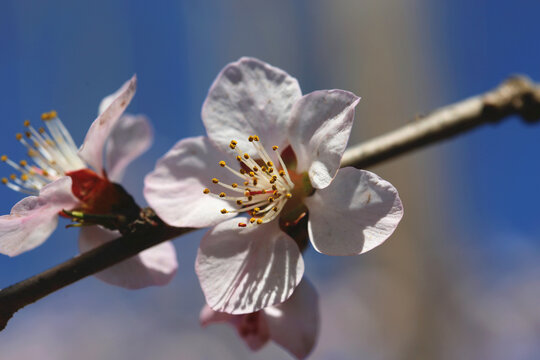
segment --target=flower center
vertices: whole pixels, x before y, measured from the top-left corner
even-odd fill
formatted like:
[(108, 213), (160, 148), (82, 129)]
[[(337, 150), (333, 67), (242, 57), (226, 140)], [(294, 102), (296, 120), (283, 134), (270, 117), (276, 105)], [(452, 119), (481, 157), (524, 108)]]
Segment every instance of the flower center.
[(35, 129), (27, 119), (24, 123), (26, 132), (16, 134), (16, 139), (27, 148), (27, 154), (32, 161), (22, 160), (17, 163), (4, 155), (0, 156), (1, 161), (6, 163), (16, 171), (9, 176), (1, 179), (2, 183), (11, 189), (25, 194), (38, 195), (41, 188), (69, 172), (88, 167), (78, 155), (78, 150), (71, 136), (57, 115), (56, 110), (40, 115), (47, 129), (42, 127)]
[(242, 180), (237, 183), (225, 184), (216, 178), (212, 178), (212, 183), (217, 184), (226, 189), (229, 194), (223, 191), (218, 194), (211, 193), (210, 189), (205, 188), (202, 193), (230, 201), (235, 209), (222, 209), (221, 214), (246, 212), (251, 216), (248, 223), (239, 222), (238, 227), (244, 227), (251, 225), (267, 223), (277, 218), (287, 202), (292, 196), (294, 185), (286, 166), (278, 151), (278, 146), (271, 147), (279, 162), (279, 167), (275, 166), (270, 156), (261, 144), (258, 135), (248, 137), (249, 142), (254, 146), (257, 157), (253, 158), (247, 153), (241, 151), (237, 145), (237, 141), (232, 140), (229, 146), (237, 154), (236, 159), (239, 165), (239, 171), (229, 167), (224, 160), (218, 163)]

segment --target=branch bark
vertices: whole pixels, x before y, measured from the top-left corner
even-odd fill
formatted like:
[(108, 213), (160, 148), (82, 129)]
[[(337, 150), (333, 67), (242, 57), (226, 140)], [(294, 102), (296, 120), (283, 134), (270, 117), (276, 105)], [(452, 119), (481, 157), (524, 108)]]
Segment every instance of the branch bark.
[(494, 124), (512, 115), (519, 115), (525, 122), (532, 123), (540, 119), (540, 86), (533, 83), (527, 78), (522, 76), (516, 76), (510, 78), (494, 89), (488, 92), (439, 109), (421, 119), (415, 120), (396, 130), (352, 147), (347, 150), (342, 159), (341, 166), (353, 166), (359, 168), (365, 168), (424, 146), (449, 138), (485, 124)]
[[(512, 77), (491, 91), (442, 108), (423, 118), (414, 121), (399, 129), (350, 148), (344, 154), (341, 166), (353, 166), (359, 168), (365, 168), (413, 150), (459, 134), (485, 124), (496, 123), (512, 115), (517, 115), (527, 122), (533, 123), (540, 119), (540, 87), (524, 77)], [(0, 330), (4, 329), (12, 315), (22, 308), (64, 287), (107, 268), (131, 257), (146, 249), (189, 232), (194, 229), (170, 227), (152, 215), (143, 217), (141, 224), (131, 233), (71, 259), (48, 270), (13, 285), (0, 291)]]

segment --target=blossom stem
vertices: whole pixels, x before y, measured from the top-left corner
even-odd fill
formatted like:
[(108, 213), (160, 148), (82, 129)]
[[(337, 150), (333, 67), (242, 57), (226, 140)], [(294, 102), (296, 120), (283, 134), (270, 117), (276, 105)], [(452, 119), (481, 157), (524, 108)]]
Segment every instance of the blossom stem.
[[(529, 123), (537, 122), (540, 118), (540, 87), (524, 77), (512, 77), (491, 91), (442, 108), (397, 130), (352, 147), (344, 153), (341, 166), (352, 166), (362, 168), (372, 166), (410, 151), (465, 132), (484, 124), (496, 123), (511, 115), (518, 115), (525, 121)], [(166, 225), (150, 209), (146, 209), (132, 232), (54, 267), (4, 289), (0, 290), (0, 329), (3, 329), (16, 311), (64, 287), (116, 264), (133, 256), (146, 249), (194, 230), (189, 228), (177, 228)]]

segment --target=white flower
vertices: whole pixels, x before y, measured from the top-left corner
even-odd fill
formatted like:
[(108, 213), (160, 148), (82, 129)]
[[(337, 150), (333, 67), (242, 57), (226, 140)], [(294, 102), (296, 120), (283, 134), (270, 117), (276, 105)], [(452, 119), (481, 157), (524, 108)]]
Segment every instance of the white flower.
[[(202, 110), (202, 118), (209, 136), (181, 140), (158, 162), (155, 169), (145, 180), (145, 197), (161, 218), (171, 225), (182, 227), (204, 227), (217, 225), (203, 237), (196, 262), (196, 270), (208, 304), (213, 310), (237, 314), (250, 313), (286, 301), (302, 278), (304, 266), (300, 250), (295, 242), (304, 227), (314, 248), (321, 253), (332, 255), (354, 255), (363, 253), (381, 244), (392, 234), (403, 214), (402, 205), (395, 187), (371, 172), (349, 168), (339, 169), (342, 156), (347, 144), (359, 98), (350, 92), (339, 90), (316, 91), (302, 96), (297, 80), (283, 71), (253, 58), (242, 58), (238, 62), (230, 64), (220, 73), (211, 88)], [(241, 212), (249, 217), (232, 218)]]
[[(134, 95), (136, 87), (135, 75), (115, 93), (103, 99), (97, 119), (93, 122), (79, 151), (71, 136), (54, 111), (41, 115), (47, 128), (34, 128), (28, 120), (24, 123), (26, 130), (25, 134), (17, 134), (17, 138), (27, 149), (31, 162), (24, 160), (16, 163), (4, 155), (1, 160), (11, 166), (19, 175), (13, 174), (8, 178), (3, 178), (2, 183), (14, 190), (30, 195), (16, 204), (9, 215), (0, 216), (0, 253), (11, 256), (15, 256), (39, 246), (51, 235), (58, 223), (58, 216), (65, 210), (76, 210), (87, 214), (110, 215), (121, 211), (122, 201), (130, 201), (124, 191), (111, 181), (120, 181), (127, 166), (131, 161), (147, 150), (152, 141), (152, 131), (148, 120), (143, 116), (122, 115)], [(176, 253), (171, 243), (163, 243), (119, 264), (97, 274), (98, 278), (112, 284), (128, 288), (137, 288), (168, 283), (177, 270)], [(83, 252), (120, 236), (120, 232), (107, 230), (99, 226), (82, 226), (78, 244)], [(105, 156), (107, 173), (102, 164)]]

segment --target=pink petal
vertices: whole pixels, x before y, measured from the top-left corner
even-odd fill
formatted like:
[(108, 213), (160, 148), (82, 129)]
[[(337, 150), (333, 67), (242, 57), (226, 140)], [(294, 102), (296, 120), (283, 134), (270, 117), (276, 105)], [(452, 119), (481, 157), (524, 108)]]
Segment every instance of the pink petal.
[(258, 350), (266, 344), (270, 338), (270, 336), (264, 313), (260, 311), (254, 313), (238, 315), (232, 315), (227, 313), (214, 311), (207, 304), (201, 311), (200, 317), (201, 325), (206, 326), (213, 323), (226, 322), (230, 324), (236, 328), (239, 335), (253, 351)]
[(266, 224), (244, 228), (239, 228), (237, 223), (246, 219), (236, 218), (227, 221), (218, 225), (209, 231), (202, 239), (196, 261), (196, 271), (207, 302), (212, 309), (233, 314), (241, 314), (254, 312), (263, 308), (281, 303), (288, 299), (301, 279), (304, 269), (303, 259), (297, 246), (293, 239), (280, 230), (277, 221)]
[(228, 190), (212, 183), (212, 178), (216, 177), (222, 182), (230, 184), (234, 181), (239, 181), (234, 175), (218, 165), (220, 160), (224, 160), (224, 156), (204, 137), (182, 139), (163, 157), (157, 162), (155, 170), (146, 176), (144, 192), (146, 199), (150, 205), (163, 220), (170, 225), (181, 227), (205, 227), (214, 225), (229, 218), (235, 214), (221, 214), (220, 210), (224, 208), (230, 208), (229, 202), (202, 192), (206, 187), (216, 194)]
[(149, 121), (145, 116), (141, 115), (134, 116), (132, 115), (123, 115), (118, 122), (110, 134), (106, 146), (106, 168), (109, 179), (115, 182), (119, 182), (122, 178), (126, 167), (135, 159), (149, 149), (153, 140), (153, 131)]
[(330, 186), (324, 189), (315, 191), (314, 195), (304, 200), (309, 210), (309, 217), (308, 230), (311, 241), (316, 250), (327, 255), (354, 255), (363, 253), (370, 250), (384, 242), (394, 231), (403, 216), (403, 207), (397, 191), (390, 183), (370, 172), (347, 167), (340, 170)]
[(251, 135), (258, 135), (261, 139), (262, 143), (269, 147), (276, 145), (280, 146), (284, 144), (292, 106), (301, 96), (301, 91), (296, 79), (292, 77), (282, 70), (254, 58), (242, 58), (238, 61), (227, 65), (220, 73), (211, 88), (202, 109), (202, 118), (206, 128), (208, 136), (222, 151), (230, 151), (229, 144), (232, 139), (238, 141), (238, 146), (242, 151), (253, 154), (253, 147), (246, 139)]
[(69, 210), (73, 208), (78, 204), (78, 200), (71, 194), (71, 186), (72, 182), (70, 177), (63, 177), (42, 188), (39, 196), (30, 196), (23, 199), (16, 204), (12, 209), (10, 215), (0, 216), (0, 253), (10, 256), (15, 256), (32, 249), (42, 244), (52, 233), (55, 229), (58, 222), (58, 213), (64, 209)]
[(268, 326), (271, 339), (283, 347), (299, 359), (303, 359), (307, 357), (314, 347), (317, 340), (319, 328), (319, 318), (318, 295), (311, 282), (304, 278), (290, 298), (282, 304), (262, 310), (266, 316), (266, 322)]
[[(168, 284), (174, 276), (178, 267), (175, 249), (171, 242), (165, 242), (144, 251), (133, 257), (98, 273), (94, 276), (107, 283), (129, 289), (138, 289), (151, 286)], [(118, 231), (111, 231), (98, 226), (86, 226), (81, 229), (79, 240), (79, 247), (81, 252), (85, 252), (121, 236)]]
[(79, 156), (91, 166), (99, 173), (103, 170), (103, 152), (105, 143), (109, 135), (115, 126), (118, 120), (130, 102), (134, 95), (136, 88), (136, 76), (134, 75), (131, 79), (124, 84), (118, 91), (104, 99), (99, 111), (103, 110), (94, 122), (93, 122), (79, 151)]
[(309, 177), (314, 188), (322, 189), (329, 185), (339, 169), (341, 159), (349, 138), (354, 118), (354, 110), (360, 99), (352, 93), (341, 90), (324, 90), (313, 92), (304, 96), (295, 104), (291, 116), (292, 120), (289, 130), (289, 139), (298, 161), (298, 172), (308, 171)]

